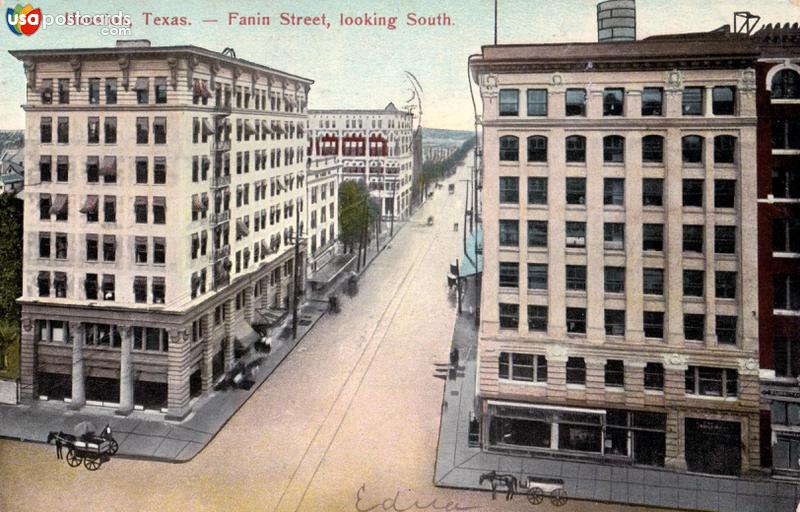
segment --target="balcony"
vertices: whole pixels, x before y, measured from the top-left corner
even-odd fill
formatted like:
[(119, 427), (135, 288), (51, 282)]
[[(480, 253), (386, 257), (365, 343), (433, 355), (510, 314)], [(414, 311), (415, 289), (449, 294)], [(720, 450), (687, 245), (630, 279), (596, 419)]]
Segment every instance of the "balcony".
[(230, 221), (230, 211), (228, 210), (212, 214), (210, 217), (210, 225), (216, 225), (221, 224)]
[(230, 175), (216, 175), (211, 177), (211, 188), (219, 188), (226, 187), (230, 185), (230, 179), (231, 181)]
[(230, 253), (230, 246), (228, 245), (218, 249), (212, 249), (211, 254), (211, 261), (215, 261), (229, 257)]
[(221, 141), (213, 141), (211, 145), (211, 152), (225, 152), (230, 151), (231, 147), (231, 140), (223, 140)]

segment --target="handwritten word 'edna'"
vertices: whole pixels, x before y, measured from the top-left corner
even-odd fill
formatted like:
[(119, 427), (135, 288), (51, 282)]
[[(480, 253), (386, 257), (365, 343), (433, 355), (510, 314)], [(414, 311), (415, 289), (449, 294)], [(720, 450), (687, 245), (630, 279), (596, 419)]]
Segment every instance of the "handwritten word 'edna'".
[(366, 487), (363, 483), (357, 492), (356, 498), (355, 507), (358, 512), (384, 511), (387, 512), (405, 512), (413, 510), (430, 510), (453, 511), (464, 511), (477, 509), (481, 507), (462, 506), (452, 501), (444, 503), (439, 503), (437, 498), (427, 503), (401, 496), (401, 491), (398, 490), (393, 497), (387, 498), (371, 506), (363, 500), (363, 495), (366, 491)]

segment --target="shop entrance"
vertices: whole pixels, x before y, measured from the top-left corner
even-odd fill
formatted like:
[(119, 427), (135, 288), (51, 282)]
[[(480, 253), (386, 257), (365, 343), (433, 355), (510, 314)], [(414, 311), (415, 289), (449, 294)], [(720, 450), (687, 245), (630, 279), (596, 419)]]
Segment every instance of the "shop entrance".
[(737, 422), (709, 420), (703, 419), (685, 418), (685, 456), (688, 470), (694, 472), (738, 476), (741, 470), (741, 425)]

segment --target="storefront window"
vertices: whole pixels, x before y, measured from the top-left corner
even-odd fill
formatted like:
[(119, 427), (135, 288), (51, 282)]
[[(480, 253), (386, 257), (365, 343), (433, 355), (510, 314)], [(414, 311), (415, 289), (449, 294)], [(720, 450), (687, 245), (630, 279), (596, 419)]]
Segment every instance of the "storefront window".
[(800, 439), (792, 437), (783, 436), (778, 433), (776, 442), (773, 446), (773, 469), (780, 470), (796, 471), (800, 470)]

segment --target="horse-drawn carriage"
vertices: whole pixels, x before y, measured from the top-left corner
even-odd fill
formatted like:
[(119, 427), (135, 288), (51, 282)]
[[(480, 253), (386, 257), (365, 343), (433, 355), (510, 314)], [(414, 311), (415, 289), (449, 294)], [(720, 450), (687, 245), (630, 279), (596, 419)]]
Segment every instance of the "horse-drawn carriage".
[[(567, 495), (564, 489), (564, 483), (561, 479), (537, 477), (528, 476), (522, 483), (522, 489), (525, 493), (528, 500), (532, 505), (536, 505), (541, 504), (546, 496), (549, 496), (551, 503), (555, 506), (561, 506), (567, 503)], [(492, 492), (492, 499), (495, 499), (496, 491), (499, 485), (505, 487), (505, 500), (512, 500), (515, 494), (519, 493), (517, 476), (509, 474), (502, 474), (495, 471), (490, 471), (492, 472), (481, 474), (479, 482), (482, 486), (486, 480), (490, 484)]]
[(110, 425), (106, 426), (98, 436), (92, 424), (84, 422), (77, 425), (74, 434), (67, 433), (62, 431), (51, 431), (48, 436), (47, 443), (55, 442), (58, 460), (63, 458), (62, 453), (63, 448), (67, 449), (66, 457), (67, 464), (71, 467), (77, 467), (83, 464), (88, 470), (93, 471), (99, 469), (101, 465), (109, 460), (111, 456), (117, 453), (119, 446), (117, 442), (113, 437)]

